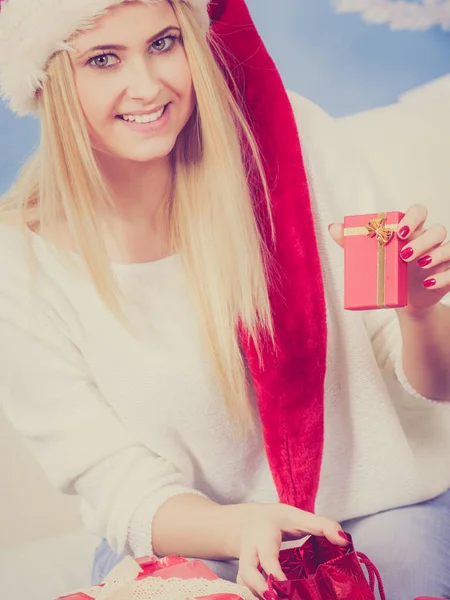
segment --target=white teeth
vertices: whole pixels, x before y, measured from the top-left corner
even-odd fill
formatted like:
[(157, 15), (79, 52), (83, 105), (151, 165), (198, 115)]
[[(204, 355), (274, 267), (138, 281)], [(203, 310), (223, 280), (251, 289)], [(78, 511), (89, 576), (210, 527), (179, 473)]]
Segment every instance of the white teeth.
[(125, 121), (132, 122), (140, 123), (144, 124), (153, 122), (159, 119), (162, 115), (166, 107), (164, 107), (157, 112), (155, 112), (145, 115), (122, 115), (122, 117)]

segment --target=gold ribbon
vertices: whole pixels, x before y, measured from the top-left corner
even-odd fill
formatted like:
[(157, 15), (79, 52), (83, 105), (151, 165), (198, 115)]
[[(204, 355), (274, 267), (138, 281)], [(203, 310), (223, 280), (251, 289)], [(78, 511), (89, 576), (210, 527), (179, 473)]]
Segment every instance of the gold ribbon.
[(378, 217), (371, 219), (367, 225), (360, 227), (352, 227), (344, 229), (344, 236), (352, 236), (365, 235), (371, 238), (375, 238), (378, 243), (377, 262), (377, 305), (380, 309), (386, 307), (385, 300), (385, 286), (386, 256), (386, 246), (391, 240), (398, 227), (398, 224), (386, 225), (386, 213), (379, 213)]

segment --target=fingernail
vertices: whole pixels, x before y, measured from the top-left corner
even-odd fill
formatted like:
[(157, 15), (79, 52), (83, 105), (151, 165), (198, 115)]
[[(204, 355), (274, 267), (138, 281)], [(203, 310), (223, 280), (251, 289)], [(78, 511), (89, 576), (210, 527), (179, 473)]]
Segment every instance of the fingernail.
[(348, 542), (348, 538), (347, 535), (344, 531), (340, 530), (339, 532), (338, 530), (338, 535), (343, 539)]
[(418, 266), (421, 267), (425, 267), (429, 265), (432, 261), (432, 257), (430, 256), (424, 256), (417, 261)]
[(408, 248), (403, 249), (400, 255), (403, 260), (407, 260), (413, 256), (414, 252), (414, 250), (410, 247), (406, 247)]
[(427, 288), (431, 288), (435, 286), (437, 282), (435, 278), (428, 278), (430, 279), (426, 279), (423, 283), (423, 286)]
[(410, 228), (408, 226), (404, 226), (399, 230), (398, 235), (402, 238), (406, 238), (409, 234), (410, 232)]

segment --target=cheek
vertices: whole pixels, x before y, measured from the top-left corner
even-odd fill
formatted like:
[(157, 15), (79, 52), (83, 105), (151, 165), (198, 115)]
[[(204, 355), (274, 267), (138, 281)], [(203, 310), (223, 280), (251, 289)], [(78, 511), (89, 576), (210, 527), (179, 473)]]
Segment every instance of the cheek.
[(168, 77), (168, 81), (170, 81), (170, 87), (176, 92), (178, 96), (184, 100), (189, 100), (193, 94), (193, 85), (191, 73), (187, 59), (183, 52), (173, 64)]
[(88, 122), (95, 127), (95, 124), (103, 119), (111, 117), (111, 112), (114, 105), (115, 92), (112, 88), (111, 82), (102, 81), (100, 78), (96, 77), (94, 82), (93, 77), (83, 76), (76, 79), (77, 90), (81, 106)]

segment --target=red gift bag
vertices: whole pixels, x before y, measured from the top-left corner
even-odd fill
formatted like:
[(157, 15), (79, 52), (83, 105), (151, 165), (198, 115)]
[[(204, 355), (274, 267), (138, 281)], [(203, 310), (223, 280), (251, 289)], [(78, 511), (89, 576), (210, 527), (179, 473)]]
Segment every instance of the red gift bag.
[[(280, 598), (292, 600), (375, 600), (375, 586), (378, 582), (381, 599), (386, 600), (384, 589), (379, 572), (370, 560), (363, 554), (355, 551), (351, 538), (348, 534), (349, 546), (343, 547), (334, 545), (324, 538), (312, 536), (300, 547), (282, 550), (280, 554), (280, 560), (281, 566), (288, 580), (283, 582), (275, 581), (271, 575), (268, 579), (269, 591), (265, 600), (276, 600)], [(366, 568), (368, 579), (367, 581), (362, 564)]]

